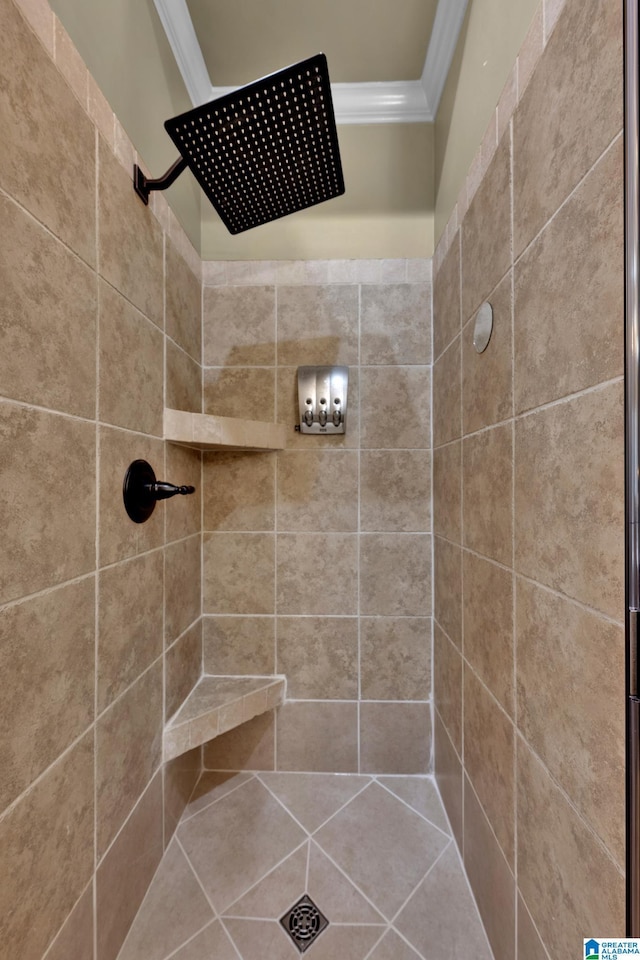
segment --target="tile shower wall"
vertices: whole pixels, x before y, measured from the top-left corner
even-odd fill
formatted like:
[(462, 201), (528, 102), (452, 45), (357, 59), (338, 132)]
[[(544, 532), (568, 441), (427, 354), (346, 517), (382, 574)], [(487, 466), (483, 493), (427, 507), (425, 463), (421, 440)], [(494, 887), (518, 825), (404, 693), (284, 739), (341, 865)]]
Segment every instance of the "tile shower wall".
[(0, 563), (0, 663), (3, 676), (0, 815), (0, 957), (7, 960), (94, 960), (109, 960), (114, 959), (184, 806), (200, 766), (199, 752), (161, 768), (162, 719), (200, 671), (200, 496), (159, 507), (146, 525), (137, 527), (125, 516), (120, 492), (125, 468), (136, 457), (148, 458), (159, 475), (200, 487), (201, 455), (162, 443), (163, 402), (200, 410), (200, 265), (174, 220), (164, 216), (164, 226), (134, 195), (130, 178), (133, 154), (117, 121), (46, 3), (0, 1), (0, 231), (3, 239), (0, 260), (0, 527), (4, 535)]
[[(204, 456), (203, 559), (204, 669), (214, 673), (284, 673), (288, 681), (288, 701), (275, 716), (264, 716), (204, 746), (204, 761), (207, 768), (385, 773), (420, 773), (431, 769), (430, 689), (431, 685), (431, 382), (430, 261), (203, 263), (204, 412), (282, 422), (287, 427), (287, 448), (276, 454), (213, 454)], [(348, 422), (344, 437), (312, 437), (296, 433), (298, 364), (348, 364), (350, 372)]]
[[(455, 213), (436, 254), (434, 269), (434, 673), (436, 774), (497, 960), (568, 957), (590, 930), (624, 935), (624, 791), (623, 260), (622, 5), (591, 0), (554, 1), (539, 11)], [(494, 305), (494, 330), (486, 352), (478, 356), (472, 345), (475, 311), (486, 298)]]

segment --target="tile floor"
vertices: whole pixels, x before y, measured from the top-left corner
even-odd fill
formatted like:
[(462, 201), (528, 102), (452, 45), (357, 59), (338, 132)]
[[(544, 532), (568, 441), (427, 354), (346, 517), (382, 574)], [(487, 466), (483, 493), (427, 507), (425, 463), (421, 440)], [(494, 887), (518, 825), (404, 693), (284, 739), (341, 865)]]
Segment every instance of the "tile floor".
[[(434, 782), (428, 777), (371, 777), (356, 775), (280, 773), (205, 773), (201, 780), (159, 868), (117, 960), (300, 960), (455, 960), (472, 955), (475, 960), (493, 960)], [(281, 925), (280, 919), (306, 893), (330, 923), (301, 954)]]

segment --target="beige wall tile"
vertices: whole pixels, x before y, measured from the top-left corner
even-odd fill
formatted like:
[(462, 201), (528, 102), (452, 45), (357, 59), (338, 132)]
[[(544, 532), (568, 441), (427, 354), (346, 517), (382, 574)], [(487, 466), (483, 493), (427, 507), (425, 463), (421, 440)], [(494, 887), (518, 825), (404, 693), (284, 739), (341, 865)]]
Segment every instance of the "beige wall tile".
[(201, 536), (197, 534), (187, 539), (168, 545), (165, 551), (165, 639), (167, 644), (172, 642), (201, 615)]
[(165, 668), (165, 718), (169, 718), (178, 710), (202, 674), (202, 624), (200, 620), (167, 650)]
[(149, 670), (98, 719), (96, 727), (97, 830), (98, 857), (103, 855), (146, 788), (161, 760), (162, 748), (162, 664), (158, 663)]
[(108, 853), (98, 868), (96, 875), (96, 896), (97, 960), (116, 960), (117, 955), (163, 855), (162, 776), (159, 771), (152, 781)]
[(512, 459), (513, 455), (512, 428), (510, 422), (465, 439), (463, 449), (463, 488), (464, 544), (474, 550), (502, 563), (510, 564), (512, 560)]
[(436, 362), (433, 369), (433, 446), (439, 446), (460, 436), (462, 423), (461, 412), (461, 338), (457, 337)]
[(169, 240), (166, 244), (166, 332), (192, 357), (199, 363), (201, 359), (201, 339), (202, 335), (201, 316), (201, 283), (176, 248), (173, 242)]
[(460, 289), (460, 242), (456, 239), (449, 250), (434, 278), (433, 293), (433, 329), (434, 357), (436, 359), (461, 330)]
[(313, 448), (348, 449), (359, 448), (359, 369), (354, 367), (349, 370), (348, 403), (345, 434), (333, 436), (323, 435), (308, 436), (296, 431), (294, 427), (300, 423), (299, 413), (297, 379), (297, 367), (279, 367), (277, 371), (277, 421), (286, 425), (286, 447), (309, 450), (310, 444)]
[(514, 715), (514, 686), (513, 673), (514, 657), (513, 616), (513, 577), (511, 572), (465, 551), (463, 562), (464, 600), (464, 653), (467, 660), (509, 714)]
[(441, 720), (458, 754), (462, 757), (462, 714), (463, 700), (462, 677), (462, 658), (459, 652), (438, 626), (434, 623), (434, 672), (433, 695), (435, 705)]
[(493, 329), (489, 345), (482, 354), (478, 354), (473, 346), (475, 321), (472, 316), (462, 334), (462, 405), (463, 427), (465, 435), (510, 417), (513, 411), (512, 368), (512, 326), (511, 287), (512, 275), (511, 271), (490, 295), (489, 299), (493, 309)]
[(95, 427), (87, 423), (22, 407), (6, 402), (0, 402), (0, 437), (3, 453), (0, 463), (0, 483), (3, 493), (0, 509), (0, 528), (3, 532), (4, 549), (0, 558), (0, 604), (91, 571), (95, 564)]
[(358, 623), (357, 618), (279, 617), (277, 621), (277, 672), (287, 676), (287, 696), (292, 699), (356, 699), (358, 694)]
[(511, 258), (511, 235), (510, 138), (503, 138), (471, 203), (461, 229), (461, 248), (462, 272), (464, 280), (462, 287), (462, 322), (468, 320), (509, 269)]
[[(566, 791), (577, 808), (601, 837), (619, 864), (624, 865), (625, 830), (624, 735), (624, 705), (618, 693), (624, 687), (624, 630), (520, 578), (517, 587), (518, 722), (522, 734)], [(585, 699), (583, 692), (593, 686), (596, 677), (598, 697)]]
[(361, 364), (428, 364), (431, 360), (431, 284), (399, 284), (366, 285), (361, 288)]
[(431, 612), (431, 536), (424, 534), (365, 534), (360, 537), (360, 612), (364, 615), (393, 616), (429, 616)]
[(517, 903), (517, 955), (520, 960), (547, 960), (548, 954), (535, 927), (522, 897), (518, 894)]
[(543, 32), (543, 6), (541, 2), (537, 8), (522, 45), (518, 57), (518, 97), (521, 98), (542, 55), (544, 43)]
[(459, 849), (463, 850), (463, 772), (461, 762), (437, 710), (434, 713), (434, 767), (436, 779), (442, 800)]
[(514, 251), (518, 256), (598, 158), (622, 126), (622, 9), (619, 4), (603, 4), (596, 0), (588, 0), (582, 3), (570, 2), (556, 27), (514, 117)]
[(233, 533), (205, 533), (203, 541), (203, 613), (253, 614), (270, 614), (274, 612), (275, 594), (275, 544), (273, 534)]
[(276, 506), (279, 531), (324, 532), (352, 532), (358, 529), (358, 457), (356, 452), (340, 450), (324, 450), (310, 449), (306, 451), (284, 451), (277, 455), (277, 487)]
[(5, 246), (0, 264), (0, 328), (4, 348), (0, 354), (0, 379), (4, 396), (86, 417), (94, 417), (95, 411), (96, 290), (94, 273), (33, 219), (6, 197), (0, 197), (0, 230), (3, 236), (11, 239)]
[(464, 759), (466, 773), (472, 783), (509, 864), (513, 867), (515, 854), (514, 791), (514, 768), (515, 732), (513, 723), (502, 711), (471, 670), (465, 666), (463, 683), (464, 709)]
[(345, 772), (358, 772), (358, 719), (356, 703), (298, 702), (286, 702), (278, 711), (277, 724), (277, 758), (278, 770)]
[(271, 421), (275, 419), (275, 386), (276, 372), (274, 368), (248, 367), (238, 367), (222, 368), (217, 367), (203, 369), (203, 412), (216, 415)]
[[(625, 891), (623, 875), (553, 782), (544, 768), (534, 757), (523, 742), (518, 740), (518, 875), (520, 891), (552, 957), (569, 954), (576, 943), (580, 943), (586, 929), (624, 931)], [(558, 923), (558, 904), (562, 903), (562, 923)], [(597, 884), (592, 883), (594, 875), (599, 878)]]
[(377, 703), (367, 702), (360, 705), (360, 766), (362, 772), (384, 774), (425, 774), (429, 772), (431, 757), (431, 717), (429, 704), (415, 703)]
[(623, 339), (619, 334), (624, 316), (623, 246), (623, 144), (620, 138), (516, 265), (515, 308), (515, 375), (516, 411), (521, 412), (623, 374)]
[(516, 908), (515, 901), (516, 885), (514, 876), (492, 831), (489, 823), (468, 780), (466, 779), (464, 793), (464, 864), (493, 953), (495, 960), (513, 960), (515, 953)]
[(517, 570), (619, 620), (623, 617), (623, 525), (623, 388), (619, 383), (528, 416), (516, 423), (516, 528), (515, 533)]
[(275, 673), (275, 619), (271, 617), (218, 617), (204, 616), (203, 621), (203, 656), (204, 672), (216, 675), (244, 675), (248, 674), (267, 675)]
[(0, 791), (0, 811), (4, 809), (74, 741), (94, 719), (95, 580), (91, 577), (78, 583), (65, 586), (46, 594), (3, 609), (0, 613), (0, 669), (6, 680), (2, 701), (2, 725), (4, 732), (0, 747), (0, 763), (3, 773)]
[(202, 749), (198, 747), (175, 758), (164, 765), (163, 775), (164, 779), (164, 840), (166, 848), (183, 814), (194, 791), (202, 769)]
[(426, 618), (386, 618), (362, 618), (360, 624), (361, 629), (360, 650), (361, 696), (367, 700), (423, 700), (429, 698), (431, 687), (431, 620)]
[(72, 956), (80, 960), (93, 960), (94, 919), (93, 914), (93, 888), (91, 884), (82, 895), (61, 929), (47, 954), (47, 960), (67, 960)]
[(545, 28), (545, 44), (549, 38), (565, 5), (566, 0), (543, 0), (544, 6)]
[(462, 535), (461, 525), (462, 489), (461, 477), (462, 461), (462, 444), (457, 441), (433, 451), (433, 507), (434, 515), (433, 522), (434, 532), (456, 543), (460, 543)]
[(462, 553), (461, 548), (439, 537), (434, 538), (434, 616), (439, 625), (457, 647), (461, 648), (462, 640)]
[[(0, 123), (3, 133), (0, 149), (0, 186), (17, 200), (75, 251), (84, 260), (91, 265), (96, 263), (95, 170), (95, 145), (94, 128), (66, 82), (34, 35), (28, 28), (14, 4), (5, 1), (2, 5), (3, 30), (0, 40)], [(39, 10), (35, 22), (39, 24), (44, 10)], [(32, 1), (25, 11), (36, 12)]]
[(318, 616), (353, 615), (357, 612), (358, 539), (355, 535), (338, 533), (322, 534), (279, 534), (277, 538), (277, 612), (281, 615), (314, 615)]
[(161, 551), (156, 551), (100, 571), (99, 579), (97, 699), (98, 712), (102, 711), (132, 683), (162, 653), (163, 647), (163, 556)]
[(201, 501), (203, 494), (209, 488), (202, 480), (201, 465), (202, 457), (199, 451), (168, 443), (165, 447), (165, 476), (169, 481), (178, 485), (191, 485), (196, 487), (195, 493), (188, 496), (174, 498), (166, 511), (166, 538), (168, 542), (201, 532)]
[(321, 286), (279, 286), (278, 291), (278, 363), (283, 364), (342, 364), (349, 365), (358, 363), (358, 286)]
[[(363, 451), (360, 456), (360, 527), (362, 531), (391, 532), (428, 532), (431, 527), (431, 456), (429, 451), (385, 451)], [(341, 481), (339, 489), (344, 488)]]
[(167, 408), (196, 412), (202, 412), (202, 374), (200, 365), (171, 341), (166, 339), (166, 348), (165, 401)]
[(203, 295), (203, 362), (208, 365), (245, 366), (262, 366), (274, 364), (276, 352), (275, 288), (270, 286), (241, 287), (205, 287)]
[(47, 0), (19, 0), (17, 5), (28, 24), (29, 24), (51, 56), (53, 56), (55, 43), (54, 38), (54, 16)]
[(203, 748), (204, 769), (225, 770), (273, 770), (275, 765), (275, 721), (274, 712), (270, 711), (255, 718), (205, 744)]
[(275, 490), (276, 458), (268, 454), (257, 455), (253, 453), (221, 453), (205, 455), (203, 472), (204, 508), (203, 522), (205, 530), (248, 530), (252, 531), (273, 530), (275, 523)]
[(98, 131), (112, 150), (114, 149), (114, 114), (108, 102), (90, 72), (88, 78), (88, 113), (96, 126)]
[(5, 954), (23, 958), (41, 957), (90, 879), (93, 869), (93, 828), (94, 818), (93, 735), (91, 731), (68, 752), (0, 822), (0, 870), (3, 877), (12, 879), (0, 885), (0, 929)]
[(99, 283), (99, 416), (101, 421), (162, 437), (163, 425), (163, 337), (161, 331), (113, 288), (103, 281)]
[(99, 157), (99, 273), (158, 326), (163, 327), (163, 236), (161, 228), (150, 209), (142, 203), (133, 190), (131, 175), (127, 173), (105, 145), (100, 141)]
[(396, 448), (430, 449), (431, 399), (430, 370), (426, 367), (388, 367), (365, 367), (360, 369), (361, 413), (361, 444), (363, 448)]
[(56, 16), (54, 17), (55, 63), (71, 88), (82, 107), (87, 110), (88, 82), (88, 72), (83, 60), (70, 37)]
[(498, 141), (500, 141), (508, 128), (517, 103), (517, 68), (515, 63), (505, 84), (497, 106), (497, 126)]

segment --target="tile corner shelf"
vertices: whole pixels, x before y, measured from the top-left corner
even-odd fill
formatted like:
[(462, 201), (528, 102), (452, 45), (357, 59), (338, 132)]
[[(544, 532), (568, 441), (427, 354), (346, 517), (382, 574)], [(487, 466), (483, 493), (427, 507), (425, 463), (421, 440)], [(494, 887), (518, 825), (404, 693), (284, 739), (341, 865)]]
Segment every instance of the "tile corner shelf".
[(203, 675), (183, 703), (164, 728), (164, 760), (168, 761), (282, 704), (285, 696), (286, 680), (284, 676), (221, 676)]
[(228, 450), (265, 451), (283, 449), (285, 445), (285, 425), (276, 423), (257, 421), (195, 413), (170, 409), (164, 409), (164, 440), (205, 451)]

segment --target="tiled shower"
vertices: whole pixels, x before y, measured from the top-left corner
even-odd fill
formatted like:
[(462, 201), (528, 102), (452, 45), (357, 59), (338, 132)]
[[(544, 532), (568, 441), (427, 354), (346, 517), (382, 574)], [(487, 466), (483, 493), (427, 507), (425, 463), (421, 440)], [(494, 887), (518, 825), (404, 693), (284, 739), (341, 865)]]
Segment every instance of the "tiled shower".
[[(0, 833), (0, 956), (9, 960), (117, 960), (202, 960), (293, 956), (276, 921), (307, 887), (331, 922), (307, 956), (359, 960), (428, 960), (430, 942), (457, 959), (456, 949), (490, 955), (457, 855), (459, 850), (495, 960), (568, 957), (594, 932), (621, 933), (624, 925), (623, 534), (622, 23), (618, 2), (543, 0), (432, 260), (202, 262), (162, 197), (143, 208), (130, 189), (134, 148), (45, 0), (0, 0), (0, 329), (0, 489), (0, 654), (4, 685)], [(162, 763), (162, 729), (203, 671), (218, 674), (285, 674), (287, 703), (172, 761)], [(163, 441), (163, 408), (282, 422), (287, 444), (280, 453), (202, 453)], [(350, 413), (344, 438), (312, 438), (296, 433), (295, 369), (307, 364), (342, 363), (350, 368)], [(121, 486), (126, 465), (142, 456), (169, 480), (196, 485), (197, 495), (159, 505), (148, 524), (133, 527), (122, 509)], [(170, 914), (167, 866), (181, 880), (180, 939), (152, 957), (140, 903)], [(484, 355), (472, 350), (474, 314), (485, 299), (494, 305), (494, 332)], [(243, 810), (254, 873), (233, 873), (238, 851), (228, 844)], [(216, 848), (198, 858), (213, 836), (227, 852), (226, 865), (212, 871)]]

